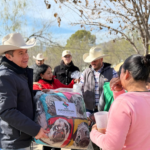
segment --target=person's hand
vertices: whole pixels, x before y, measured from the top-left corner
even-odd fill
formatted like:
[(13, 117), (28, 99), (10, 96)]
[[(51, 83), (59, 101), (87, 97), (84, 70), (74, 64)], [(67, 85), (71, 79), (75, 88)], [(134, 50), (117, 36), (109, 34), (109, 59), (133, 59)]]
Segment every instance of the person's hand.
[(91, 121), (89, 117), (87, 117), (88, 122), (88, 126), (90, 126), (91, 125)]
[(123, 88), (121, 82), (119, 78), (112, 78), (110, 82), (110, 87), (112, 91), (119, 91), (123, 90)]
[(99, 132), (105, 134), (106, 133), (106, 129), (102, 128), (103, 129), (98, 129)]
[(103, 129), (98, 129), (96, 124), (95, 123), (92, 127), (92, 130), (96, 130), (104, 134), (106, 133), (106, 129), (102, 128)]
[(35, 137), (35, 139), (48, 138), (50, 137), (46, 136), (48, 135), (46, 134), (50, 132), (46, 130), (45, 131), (42, 127), (39, 132)]
[(95, 123), (92, 127), (92, 130), (98, 130), (97, 125)]
[(80, 82), (80, 78), (78, 79), (74, 79), (74, 83), (79, 83)]
[(46, 93), (50, 91), (50, 89), (43, 89), (42, 92)]

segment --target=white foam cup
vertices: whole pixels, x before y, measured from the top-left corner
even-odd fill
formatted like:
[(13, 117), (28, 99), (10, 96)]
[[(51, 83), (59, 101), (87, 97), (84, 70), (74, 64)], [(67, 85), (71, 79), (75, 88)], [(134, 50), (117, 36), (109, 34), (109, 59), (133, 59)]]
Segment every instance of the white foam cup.
[(108, 120), (108, 112), (104, 111), (99, 111), (101, 112), (94, 113), (95, 118), (98, 130), (99, 129), (106, 129)]

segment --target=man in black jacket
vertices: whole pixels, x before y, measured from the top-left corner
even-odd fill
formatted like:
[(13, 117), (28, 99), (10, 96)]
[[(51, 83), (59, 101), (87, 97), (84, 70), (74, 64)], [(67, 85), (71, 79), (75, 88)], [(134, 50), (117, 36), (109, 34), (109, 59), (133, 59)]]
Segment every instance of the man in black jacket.
[(33, 55), (33, 59), (35, 59), (35, 64), (33, 64), (30, 68), (34, 69), (33, 70), (33, 82), (35, 82), (35, 78), (37, 74), (37, 71), (38, 67), (44, 64), (45, 59), (42, 53), (38, 53), (36, 57), (34, 56)]
[(70, 51), (68, 50), (64, 50), (62, 53), (62, 60), (60, 65), (55, 67), (54, 69), (54, 73), (53, 73), (60, 82), (67, 85), (70, 84), (71, 80), (72, 82), (71, 74), (75, 71), (79, 71), (79, 68), (74, 65), (72, 61), (72, 55)]
[(27, 68), (29, 56), (28, 55), (27, 50), (35, 45), (36, 41), (32, 39), (27, 43), (25, 43), (23, 38), (22, 38), (21, 34), (17, 33), (13, 33), (4, 37), (2, 41), (3, 45), (0, 46), (0, 55), (5, 53), (5, 55), (2, 59), (0, 69), (0, 142), (0, 148), (5, 150), (6, 149), (15, 149), (30, 150), (30, 146), (33, 136), (37, 139), (44, 138), (48, 138), (46, 134), (48, 132), (42, 128), (32, 120), (34, 120), (34, 112), (33, 93), (33, 70), (28, 68)]

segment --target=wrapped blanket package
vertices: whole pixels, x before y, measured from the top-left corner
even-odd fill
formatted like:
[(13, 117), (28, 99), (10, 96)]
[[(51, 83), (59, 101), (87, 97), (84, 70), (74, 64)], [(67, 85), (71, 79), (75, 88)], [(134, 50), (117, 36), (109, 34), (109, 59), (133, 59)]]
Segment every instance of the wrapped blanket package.
[(35, 121), (42, 127), (46, 130), (49, 131), (48, 135), (49, 139), (45, 139), (35, 140), (36, 143), (52, 147), (68, 148), (72, 149), (86, 149), (88, 146), (90, 141), (88, 125), (85, 106), (82, 95), (78, 93), (73, 92), (73, 89), (65, 89), (61, 88), (56, 90), (52, 90), (48, 93), (44, 93), (40, 91), (36, 93), (35, 100), (37, 108), (36, 109), (36, 117)]

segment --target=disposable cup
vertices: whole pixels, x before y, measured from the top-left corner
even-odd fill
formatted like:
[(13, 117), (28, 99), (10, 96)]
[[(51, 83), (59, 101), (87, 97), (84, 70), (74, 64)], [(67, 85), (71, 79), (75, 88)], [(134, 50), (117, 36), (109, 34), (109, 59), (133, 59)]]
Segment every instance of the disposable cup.
[(108, 120), (108, 112), (104, 111), (99, 111), (101, 112), (94, 113), (95, 118), (98, 130), (99, 129), (106, 129)]

